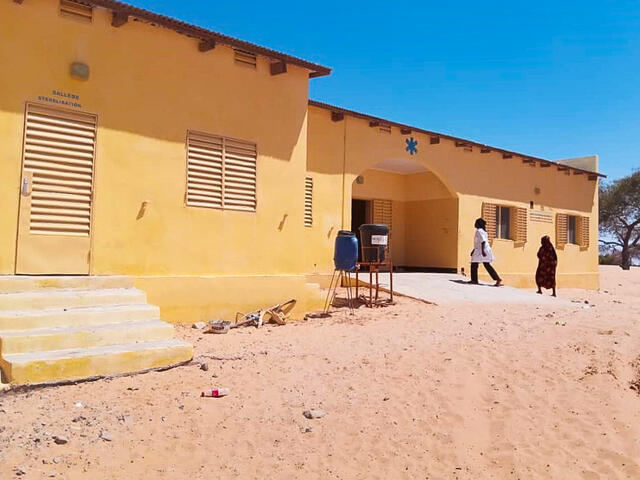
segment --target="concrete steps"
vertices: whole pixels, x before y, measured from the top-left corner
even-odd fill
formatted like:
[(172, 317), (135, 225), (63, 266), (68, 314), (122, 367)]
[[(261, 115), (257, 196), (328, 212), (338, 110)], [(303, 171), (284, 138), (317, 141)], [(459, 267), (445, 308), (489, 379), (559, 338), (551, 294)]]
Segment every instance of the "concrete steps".
[(2, 372), (2, 381), (17, 384), (49, 382), (139, 371), (185, 362), (193, 357), (193, 346), (173, 338), (173, 326), (160, 320), (160, 308), (146, 303), (146, 293), (133, 287), (133, 281), (126, 277), (18, 277), (0, 276), (0, 368)]
[(0, 363), (5, 374), (14, 383), (38, 383), (56, 380), (88, 378), (92, 377), (140, 371), (181, 363), (192, 358), (193, 354), (191, 345), (176, 339), (164, 339), (155, 341), (60, 350), (2, 355)]
[(101, 306), (91, 307), (17, 310), (7, 311), (0, 310), (0, 331), (31, 329), (66, 326), (86, 326), (116, 323), (135, 322), (160, 318), (160, 309), (156, 306), (144, 303), (142, 304)]
[(90, 326), (67, 326), (48, 328), (0, 331), (0, 346), (3, 356), (23, 352), (38, 352), (59, 349), (65, 349), (82, 348), (87, 345), (101, 346), (159, 340), (170, 338), (173, 334), (173, 326), (159, 320), (106, 324)]
[(87, 290), (122, 288), (134, 288), (134, 283), (132, 277), (122, 276), (26, 276), (0, 275), (0, 293), (24, 292), (29, 291), (39, 291), (47, 289), (83, 289)]
[(49, 290), (6, 293), (0, 293), (0, 311), (7, 310), (39, 309), (84, 307), (91, 306), (122, 305), (142, 304), (146, 303), (146, 295), (141, 291), (134, 288), (118, 288), (114, 289), (80, 290), (72, 289)]

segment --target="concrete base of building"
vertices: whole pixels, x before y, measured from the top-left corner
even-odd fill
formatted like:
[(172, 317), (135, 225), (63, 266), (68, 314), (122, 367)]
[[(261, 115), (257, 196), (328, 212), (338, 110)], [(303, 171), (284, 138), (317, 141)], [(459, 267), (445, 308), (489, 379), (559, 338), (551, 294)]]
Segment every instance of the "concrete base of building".
[(237, 312), (247, 312), (271, 306), (296, 298), (297, 303), (292, 313), (292, 319), (302, 319), (306, 313), (323, 309), (325, 296), (319, 284), (305, 275), (257, 275), (255, 276), (142, 276), (134, 277), (135, 286), (145, 292), (150, 302), (160, 306), (163, 320), (173, 323), (180, 324), (217, 319), (234, 320)]

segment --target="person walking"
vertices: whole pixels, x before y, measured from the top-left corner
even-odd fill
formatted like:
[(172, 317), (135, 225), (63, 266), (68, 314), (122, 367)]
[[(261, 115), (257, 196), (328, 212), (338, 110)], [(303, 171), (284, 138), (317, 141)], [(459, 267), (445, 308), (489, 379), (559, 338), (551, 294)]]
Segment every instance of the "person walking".
[(495, 259), (489, 241), (488, 235), (486, 231), (486, 222), (483, 218), (478, 218), (475, 223), (476, 230), (474, 240), (474, 248), (471, 253), (471, 279), (470, 284), (478, 284), (478, 272), (479, 264), (482, 263), (492, 279), (496, 282), (494, 286), (502, 286), (502, 280), (491, 264)]
[(557, 254), (549, 236), (546, 235), (541, 238), (541, 246), (538, 251), (537, 254), (539, 261), (535, 276), (535, 280), (538, 288), (537, 294), (542, 294), (542, 288), (548, 289), (552, 289), (552, 296), (556, 297), (556, 280)]

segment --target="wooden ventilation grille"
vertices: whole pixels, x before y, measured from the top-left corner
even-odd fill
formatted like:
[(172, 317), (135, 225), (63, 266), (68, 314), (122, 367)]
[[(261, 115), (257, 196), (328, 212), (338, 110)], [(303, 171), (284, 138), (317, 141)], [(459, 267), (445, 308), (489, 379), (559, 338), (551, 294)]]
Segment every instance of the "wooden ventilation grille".
[(92, 18), (93, 10), (92, 6), (84, 3), (75, 1), (67, 0), (60, 0), (60, 14), (66, 17), (70, 18), (74, 18), (83, 21), (88, 22), (92, 22)]
[(390, 134), (391, 132), (391, 126), (389, 125), (380, 125), (379, 127), (379, 131), (382, 133), (386, 133)]
[(589, 238), (590, 234), (589, 221), (589, 217), (584, 216), (579, 218), (579, 246), (585, 249), (589, 247)]
[(313, 226), (313, 178), (311, 177), (305, 177), (305, 186), (304, 209), (304, 222), (305, 226), (309, 227)]
[(234, 49), (234, 59), (236, 64), (244, 65), (252, 68), (256, 68), (257, 63), (257, 59), (256, 54), (238, 49)]
[(515, 214), (514, 215), (513, 239), (516, 244), (524, 245), (527, 241), (527, 217), (528, 217), (526, 208), (517, 208), (517, 207), (513, 209)]
[(96, 118), (91, 115), (73, 112), (60, 111), (40, 106), (29, 104), (27, 108), (24, 150), (24, 172), (32, 174), (31, 206), (30, 215), (30, 233), (37, 234), (75, 236), (90, 236), (93, 173), (96, 133)]
[(568, 223), (568, 215), (557, 213), (556, 216), (556, 248), (560, 249), (564, 248), (568, 241), (567, 225)]
[(486, 223), (486, 230), (490, 241), (496, 238), (497, 232), (497, 205), (490, 203), (482, 203), (482, 217)]
[(392, 225), (392, 201), (388, 200), (375, 199), (373, 202), (373, 224), (383, 224), (388, 226), (391, 233)]
[(234, 210), (255, 211), (256, 207), (256, 165), (257, 153), (256, 144), (202, 133), (189, 132), (187, 142), (187, 205), (211, 208), (221, 208)]

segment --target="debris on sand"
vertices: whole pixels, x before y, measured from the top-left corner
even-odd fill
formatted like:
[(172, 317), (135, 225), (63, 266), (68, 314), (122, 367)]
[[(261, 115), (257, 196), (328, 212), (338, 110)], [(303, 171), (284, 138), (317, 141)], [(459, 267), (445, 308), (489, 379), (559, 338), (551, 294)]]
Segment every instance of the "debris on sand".
[(69, 439), (65, 436), (59, 435), (53, 435), (52, 437), (55, 443), (59, 445), (63, 445), (68, 443)]
[(317, 419), (322, 418), (326, 416), (326, 412), (324, 410), (318, 409), (311, 409), (303, 412), (303, 415), (308, 419)]

